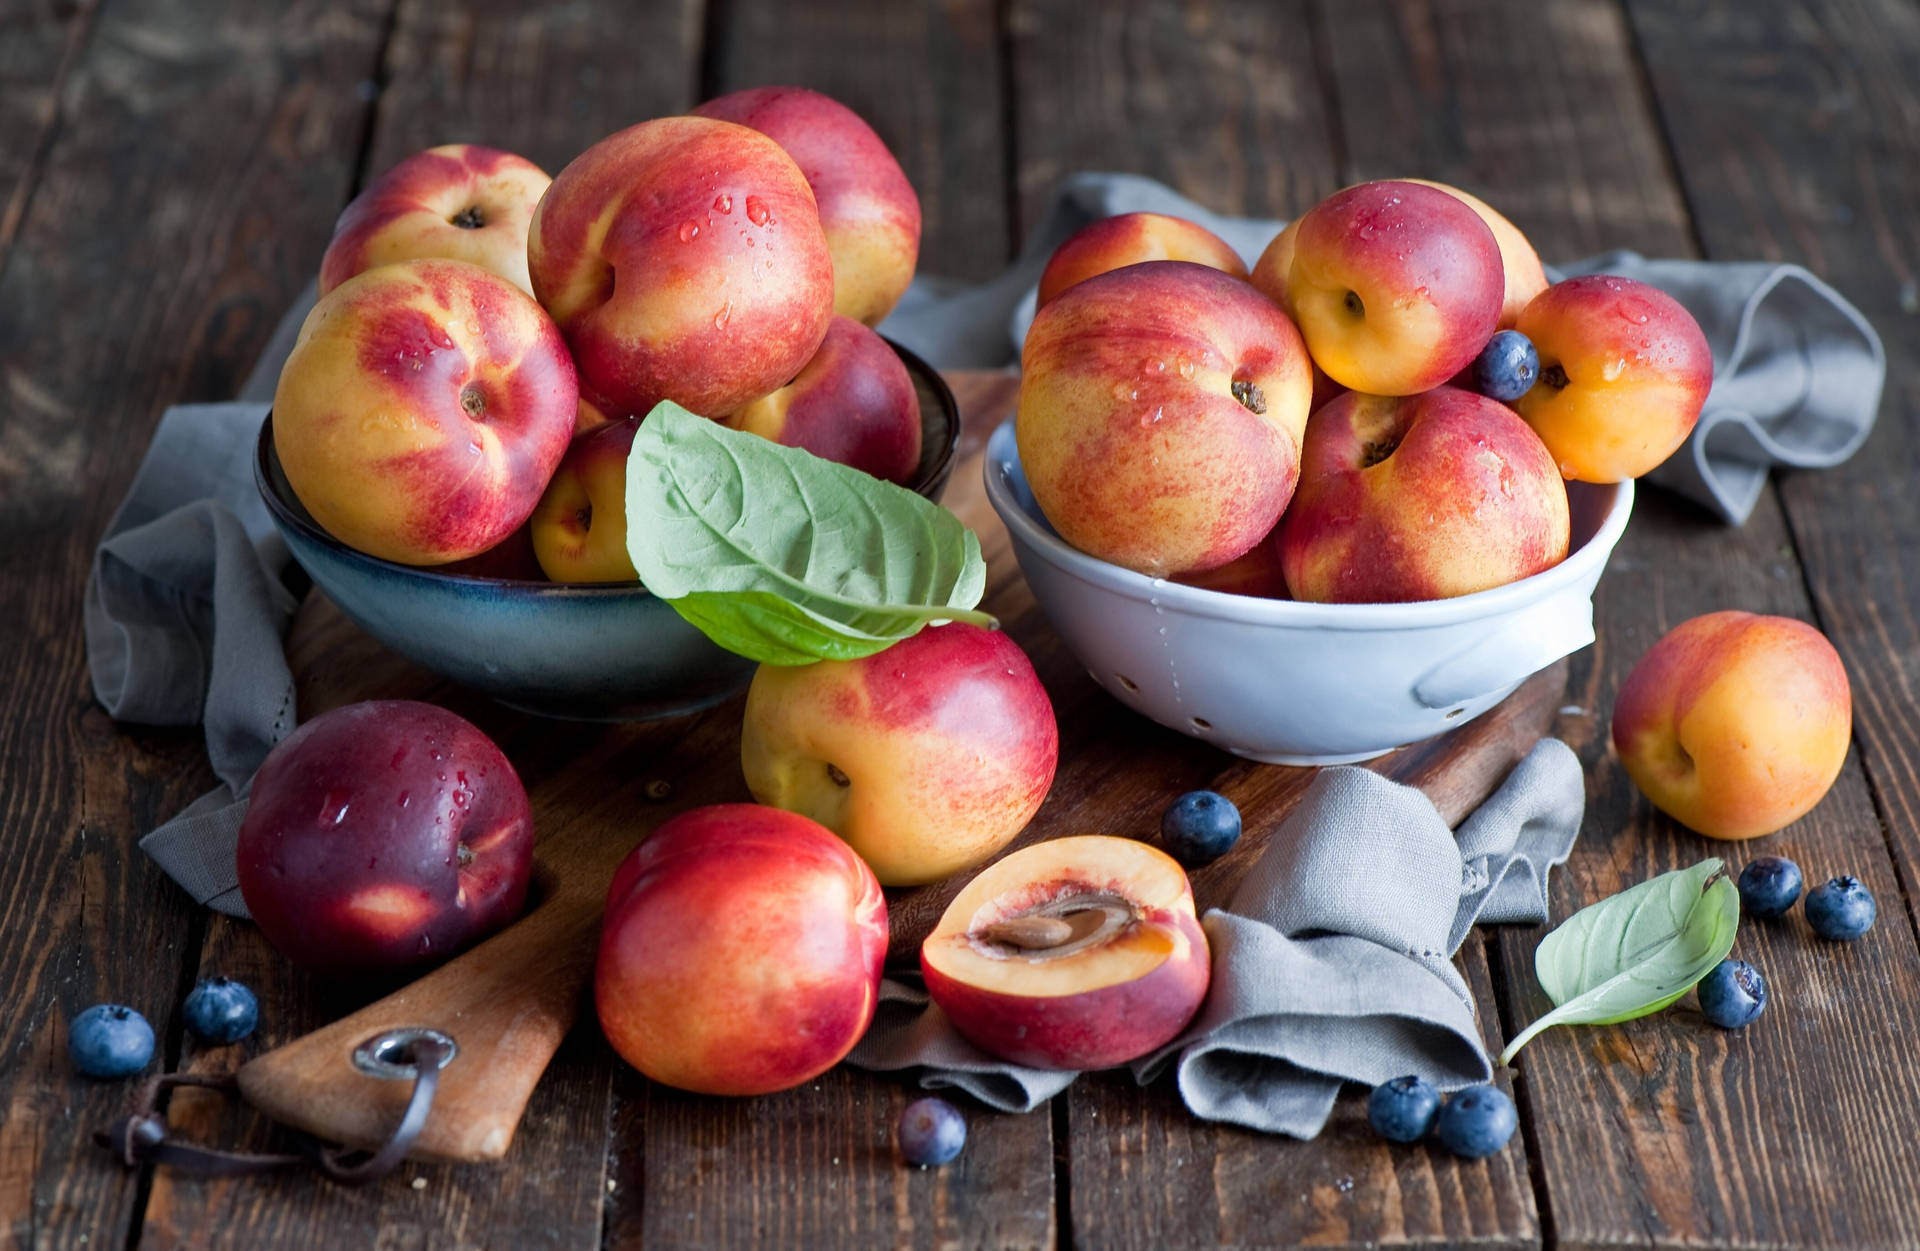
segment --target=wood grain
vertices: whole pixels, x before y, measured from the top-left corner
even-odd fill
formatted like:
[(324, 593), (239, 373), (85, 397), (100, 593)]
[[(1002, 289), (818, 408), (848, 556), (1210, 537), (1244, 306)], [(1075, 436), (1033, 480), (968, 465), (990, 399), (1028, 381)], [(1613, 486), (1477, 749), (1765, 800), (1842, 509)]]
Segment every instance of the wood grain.
[[(1077, 169), (1121, 169), (1151, 174), (1215, 210), (1286, 217), (1303, 210), (1343, 182), (1342, 130), (1352, 122), (1340, 112), (1320, 57), (1343, 37), (1325, 26), (1331, 15), (1310, 4), (1079, 5), (1059, 0), (1017, 0), (1012, 10), (1020, 191), (1029, 226), (1058, 178)], [(1438, 1181), (1411, 1176), (1381, 1141), (1351, 1134), (1341, 1173), (1327, 1174), (1324, 1144), (1271, 1139), (1194, 1121), (1167, 1091), (1135, 1092), (1124, 1079), (1077, 1083), (1067, 1094), (1067, 1223), (1075, 1246), (1281, 1246), (1303, 1241), (1362, 1246), (1378, 1239), (1427, 1244), (1477, 1239), (1495, 1245), (1529, 1245), (1540, 1237), (1521, 1139), (1491, 1168), (1434, 1158)], [(1062, 724), (1080, 727), (1072, 760), (1038, 819), (1048, 830), (1095, 827), (1111, 833), (1150, 835), (1169, 797), (1197, 786), (1220, 790), (1239, 802), (1256, 829), (1275, 819), (1288, 789), (1305, 785), (1300, 771), (1243, 763), (1181, 735), (1110, 713), (1111, 701), (1082, 674), (1070, 686), (1052, 688)], [(1024, 638), (1018, 618), (1008, 625), (1032, 650), (1058, 646), (1041, 624)], [(1326, 1177), (1325, 1204), (1291, 1181)], [(1435, 1188), (1478, 1223), (1430, 1201)], [(1471, 937), (1463, 961), (1477, 961), (1481, 938)]]
[(652, 117), (682, 111), (696, 101), (701, 5), (692, 0), (632, 6), (604, 1), (533, 5), (510, 0), (399, 0), (393, 33), (382, 68), (378, 113), (365, 171), (369, 178), (418, 150), (443, 143), (472, 142), (509, 149), (555, 173), (587, 147), (612, 132)]
[(799, 5), (776, 0), (718, 0), (707, 55), (707, 91), (714, 94), (754, 85), (787, 84), (810, 87), (835, 97), (869, 120), (898, 159), (921, 201), (923, 223), (919, 270), (925, 273), (980, 281), (998, 272), (1018, 242), (1011, 223), (998, 5), (989, 0), (950, 0), (941, 4), (905, 4), (892, 0), (849, 0), (827, 5)]
[[(1911, 930), (1884, 926), (1871, 945), (1838, 950), (1813, 940), (1799, 919), (1743, 928), (1735, 953), (1762, 967), (1776, 994), (1766, 1018), (1740, 1034), (1709, 1029), (1690, 1005), (1617, 1028), (1555, 1030), (1531, 1043), (1516, 1063), (1523, 1114), (1556, 1245), (1906, 1245), (1913, 1240), (1913, 1161), (1893, 1151), (1905, 1114), (1882, 1092), (1920, 1082), (1906, 1036), (1919, 989)], [(1409, 4), (1327, 7), (1349, 143), (1356, 168), (1375, 174), (1420, 169), (1466, 183), (1512, 214), (1550, 261), (1608, 244), (1683, 256), (1693, 249), (1693, 223), (1668, 208), (1681, 203), (1620, 12), (1610, 3), (1533, 4), (1515, 1), (1458, 8)], [(1597, 597), (1598, 645), (1576, 669), (1566, 732), (1588, 767), (1590, 805), (1582, 842), (1552, 890), (1555, 920), (1623, 886), (1715, 854), (1740, 862), (1755, 851), (1702, 840), (1652, 811), (1621, 772), (1604, 736), (1614, 692), (1632, 663), (1663, 630), (1696, 613), (1729, 607), (1810, 616), (1776, 492), (1769, 491), (1746, 526), (1733, 530), (1652, 489), (1645, 492)], [(1858, 765), (1853, 763), (1815, 814), (1765, 842), (1765, 850), (1794, 856), (1814, 880), (1852, 869), (1884, 897), (1897, 890)], [(1509, 1031), (1547, 1006), (1530, 973), (1534, 933), (1502, 932), (1492, 968)], [(1675, 74), (1691, 78), (1720, 39), (1697, 5), (1673, 51)], [(1424, 129), (1405, 125), (1411, 117), (1440, 118)]]
[[(1539, 1245), (1525, 1153), (1512, 1148), (1480, 1162), (1462, 1163), (1435, 1143), (1389, 1150), (1366, 1122), (1363, 1099), (1342, 1099), (1321, 1137), (1304, 1144), (1193, 1119), (1168, 1081), (1143, 1089), (1122, 1073), (1085, 1076), (1074, 1086), (1065, 1123), (1076, 1245), (1096, 1247), (1219, 1247), (1245, 1251), (1261, 1248), (1427, 1244), (1487, 1248)], [(1468, 943), (1460, 962), (1472, 990), (1490, 1053), (1503, 1045), (1482, 943)], [(1097, 1189), (1093, 1179), (1126, 1186), (1126, 1198)]]
[[(639, 15), (613, 3), (535, 7), (485, 0), (446, 5), (400, 0), (387, 39), (363, 72), (379, 94), (360, 181), (412, 152), (441, 142), (478, 141), (514, 150), (554, 171), (593, 141), (637, 119), (684, 108), (692, 101), (699, 25), (692, 4), (652, 6)], [(428, 1169), (428, 1189), (401, 1214), (303, 1176), (208, 1184), (163, 1173), (155, 1179), (142, 1241), (160, 1246), (367, 1245), (397, 1237), (419, 1246), (585, 1245), (597, 1240), (606, 1192), (603, 1179), (612, 1059), (589, 1027), (583, 1045), (563, 1046), (545, 1081), (535, 1090), (515, 1142), (513, 1172), (484, 1167)], [(344, 702), (368, 697), (427, 698), (457, 710), (497, 738), (524, 772), (549, 777), (553, 806), (536, 809), (537, 829), (556, 834), (569, 827), (557, 813), (586, 812), (590, 821), (619, 823), (622, 814), (588, 802), (599, 769), (627, 766), (623, 751), (663, 752), (662, 735), (599, 734), (581, 727), (529, 728), (526, 719), (433, 678), (374, 645), (317, 597), (302, 615), (290, 644), (303, 719)], [(257, 1042), (262, 1047), (291, 1041), (361, 1006), (381, 988), (318, 987), (285, 966), (251, 927), (213, 917), (199, 975), (244, 968), (265, 1003), (285, 1006)], [(176, 1121), (189, 1136), (257, 1145), (278, 1140), (269, 1126), (202, 1099), (189, 1099)], [(346, 189), (299, 241), (305, 265), (316, 268)], [(638, 780), (629, 791), (600, 798), (646, 810)], [(232, 1068), (233, 1056), (192, 1056), (193, 1067)], [(641, 63), (671, 66), (673, 73), (633, 73)], [(388, 1181), (386, 1193), (408, 1193), (402, 1181)]]
[(1060, 179), (1085, 169), (1135, 172), (1158, 178), (1217, 212), (1289, 217), (1335, 189), (1338, 182), (1335, 136), (1316, 65), (1315, 18), (1305, 0), (1228, 0), (1219, 4), (1081, 3), (1076, 0), (1012, 0), (1008, 8), (1015, 96), (1013, 112), (1020, 225), (1024, 232), (1039, 222)]
[[(1920, 622), (1912, 589), (1920, 585), (1920, 559), (1908, 538), (1920, 531), (1920, 503), (1907, 488), (1920, 455), (1913, 428), (1920, 413), (1920, 239), (1911, 225), (1920, 214), (1920, 7), (1855, 1), (1816, 7), (1693, 5), (1678, 10), (1635, 6), (1631, 12), (1708, 254), (1720, 258), (1764, 258), (1798, 262), (1832, 283), (1860, 307), (1882, 337), (1889, 362), (1876, 430), (1853, 460), (1832, 471), (1782, 475), (1779, 491), (1822, 625), (1843, 655), (1852, 679), (1857, 739), (1910, 913), (1920, 901), (1920, 712), (1912, 696), (1920, 677)], [(1714, 54), (1696, 63), (1687, 49), (1696, 37), (1711, 40)]]
[(64, 1058), (65, 1021), (92, 1002), (124, 1000), (148, 1015), (163, 1040), (155, 1068), (171, 1060), (181, 986), (198, 941), (200, 913), (135, 847), (135, 840), (209, 782), (197, 733), (120, 731), (90, 699), (79, 629), (83, 578), (91, 552), (165, 402), (227, 394), (305, 275), (288, 264), (281, 233), (324, 228), (346, 187), (364, 108), (350, 88), (371, 62), (380, 23), (367, 4), (293, 4), (271, 14), (254, 5), (134, 0), (100, 16), (65, 76), (59, 113), (0, 279), (0, 581), (10, 592), (0, 628), (0, 845), (0, 996), (9, 1006), (0, 1030), (0, 1244), (123, 1246), (138, 1212), (143, 1179), (108, 1162), (88, 1135), (123, 1109), (126, 1088), (77, 1078)]
[(96, 6), (91, 0), (59, 4), (32, 3), (27, 0), (4, 0), (0, 10), (0, 148), (0, 271), (4, 270), (7, 254), (22, 220), (38, 174), (59, 123), (65, 87), (73, 61), (91, 29)]

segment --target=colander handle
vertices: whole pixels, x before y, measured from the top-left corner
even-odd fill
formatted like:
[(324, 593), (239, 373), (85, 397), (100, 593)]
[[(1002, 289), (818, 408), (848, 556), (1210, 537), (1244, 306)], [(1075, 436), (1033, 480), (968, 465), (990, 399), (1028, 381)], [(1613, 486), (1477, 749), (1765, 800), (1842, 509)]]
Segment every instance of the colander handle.
[(1480, 697), (1508, 689), (1555, 661), (1594, 642), (1591, 599), (1582, 594), (1565, 594), (1546, 599), (1511, 617), (1504, 625), (1434, 667), (1414, 683), (1414, 697), (1429, 709), (1449, 709)]

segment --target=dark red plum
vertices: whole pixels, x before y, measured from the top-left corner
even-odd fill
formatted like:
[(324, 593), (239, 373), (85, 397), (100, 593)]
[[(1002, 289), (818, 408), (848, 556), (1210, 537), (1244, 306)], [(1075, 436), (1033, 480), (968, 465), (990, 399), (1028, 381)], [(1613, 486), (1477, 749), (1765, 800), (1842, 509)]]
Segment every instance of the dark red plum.
[(236, 851), (242, 896), (265, 937), (285, 958), (307, 969), (333, 975), (405, 969), (439, 961), (518, 918), (525, 906), (532, 863), (532, 823), (526, 789), (498, 747), (475, 726), (443, 708), (413, 701), (371, 701), (330, 711), (303, 725), (275, 748), (257, 774)]

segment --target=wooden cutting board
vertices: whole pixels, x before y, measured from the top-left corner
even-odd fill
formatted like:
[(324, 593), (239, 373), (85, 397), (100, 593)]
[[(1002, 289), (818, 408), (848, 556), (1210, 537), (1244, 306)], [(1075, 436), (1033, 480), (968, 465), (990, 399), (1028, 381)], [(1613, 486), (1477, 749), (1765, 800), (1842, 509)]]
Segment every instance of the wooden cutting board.
[[(289, 641), (302, 718), (364, 698), (419, 698), (443, 704), (476, 722), (502, 745), (529, 789), (537, 836), (536, 903), (521, 922), (414, 983), (315, 1033), (255, 1058), (239, 1074), (248, 1101), (273, 1118), (333, 1141), (371, 1147), (384, 1139), (408, 1099), (409, 1083), (364, 1077), (350, 1062), (354, 1047), (391, 1026), (433, 1026), (456, 1037), (461, 1052), (442, 1077), (432, 1116), (413, 1153), (419, 1159), (487, 1161), (504, 1155), (532, 1089), (582, 1007), (606, 884), (623, 856), (661, 821), (694, 805), (749, 800), (738, 766), (739, 699), (694, 716), (646, 726), (561, 723), (525, 716), (426, 673), (370, 640), (316, 593), (303, 608)], [(985, 606), (1029, 654), (1053, 701), (1061, 729), (1062, 757), (1053, 792), (1017, 846), (1064, 834), (1103, 833), (1153, 839), (1166, 802), (1183, 791), (1204, 787), (1226, 793), (1242, 810), (1246, 832), (1233, 853), (1191, 875), (1200, 908), (1221, 904), (1312, 779), (1315, 770), (1246, 762), (1130, 714), (1094, 685), (1047, 627), (1014, 561), (1004, 529), (984, 499), (979, 458), (987, 435), (1011, 410), (1018, 381), (1000, 372), (950, 375), (963, 412), (962, 451), (945, 501), (980, 537), (990, 571)], [(1451, 824), (1473, 809), (1547, 730), (1561, 702), (1567, 675), (1564, 661), (1532, 679), (1497, 709), (1441, 738), (1388, 755), (1367, 766), (1426, 791)], [(908, 962), (968, 873), (947, 882), (890, 893), (891, 961)]]

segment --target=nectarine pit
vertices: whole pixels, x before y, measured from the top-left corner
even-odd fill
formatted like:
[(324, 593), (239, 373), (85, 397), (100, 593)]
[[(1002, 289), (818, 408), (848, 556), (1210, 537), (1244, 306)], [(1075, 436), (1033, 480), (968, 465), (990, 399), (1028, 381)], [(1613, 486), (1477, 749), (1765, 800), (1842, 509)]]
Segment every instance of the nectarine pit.
[(485, 219), (478, 205), (469, 205), (449, 219), (449, 223), (461, 229), (477, 229), (482, 227), (486, 224)]
[(967, 935), (978, 950), (1002, 958), (1020, 957), (1040, 961), (1061, 958), (1111, 940), (1139, 919), (1137, 907), (1125, 897), (1105, 891), (1065, 894), (983, 926)]

